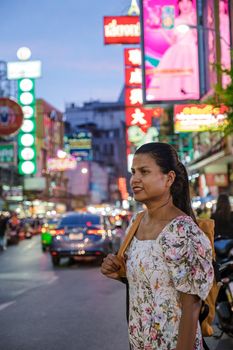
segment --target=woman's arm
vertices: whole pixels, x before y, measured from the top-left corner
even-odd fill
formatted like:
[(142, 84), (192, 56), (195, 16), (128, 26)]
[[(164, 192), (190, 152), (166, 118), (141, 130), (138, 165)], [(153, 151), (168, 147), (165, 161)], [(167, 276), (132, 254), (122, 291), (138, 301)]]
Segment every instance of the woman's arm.
[(181, 295), (182, 313), (179, 327), (178, 340), (176, 350), (193, 350), (194, 348), (195, 341), (200, 310), (201, 308), (201, 301), (198, 296), (182, 293), (179, 294)]

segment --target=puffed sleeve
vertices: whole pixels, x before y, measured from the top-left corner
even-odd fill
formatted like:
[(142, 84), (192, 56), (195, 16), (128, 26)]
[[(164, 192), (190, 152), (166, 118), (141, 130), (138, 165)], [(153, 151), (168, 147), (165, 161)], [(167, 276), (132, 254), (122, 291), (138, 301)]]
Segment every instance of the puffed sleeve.
[(199, 228), (190, 217), (184, 216), (173, 220), (165, 234), (161, 237), (162, 249), (167, 266), (176, 290), (189, 294), (198, 295), (203, 300), (205, 300), (213, 284), (214, 272), (212, 262), (212, 250), (210, 242), (207, 236)]

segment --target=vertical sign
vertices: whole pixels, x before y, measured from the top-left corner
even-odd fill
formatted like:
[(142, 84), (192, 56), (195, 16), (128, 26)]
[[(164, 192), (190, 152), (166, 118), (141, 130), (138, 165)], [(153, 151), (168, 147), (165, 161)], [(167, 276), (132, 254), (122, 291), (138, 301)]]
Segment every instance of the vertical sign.
[[(219, 12), (220, 34), (221, 56), (221, 61), (222, 67), (226, 69), (230, 69), (231, 65), (231, 48), (230, 41), (231, 43), (230, 36), (230, 22), (229, 9), (229, 5), (230, 1), (228, 0), (222, 0), (220, 1), (219, 2)], [(223, 74), (222, 79), (222, 84), (224, 88), (230, 83), (230, 79), (229, 75)]]
[[(206, 45), (205, 46), (206, 51), (207, 77), (207, 90), (210, 90), (216, 83), (216, 68), (215, 64), (216, 60), (216, 40), (214, 10), (214, 0), (209, 0), (205, 2), (204, 23), (204, 28), (208, 28), (204, 32)], [(219, 31), (221, 51), (221, 64), (223, 69), (230, 69), (231, 65), (231, 44), (230, 25), (229, 2), (228, 0), (221, 0), (219, 3), (219, 24), (220, 26)], [(222, 84), (224, 89), (230, 82), (230, 79), (228, 75), (223, 73), (222, 76)]]
[(125, 49), (124, 53), (125, 65), (125, 101), (126, 109), (125, 107), (126, 123), (126, 142), (127, 146), (128, 168), (131, 157), (135, 150), (143, 144), (149, 142), (157, 141), (159, 133), (159, 117), (162, 111), (161, 107), (153, 108), (144, 108), (142, 98), (142, 82), (141, 59), (141, 50), (136, 48), (131, 49)]
[(166, 0), (142, 0), (142, 35), (143, 59), (144, 97), (145, 103), (153, 103), (167, 101), (198, 100), (200, 97), (198, 48), (197, 22), (197, 15), (196, 0), (190, 1)]
[(35, 101), (35, 79), (24, 78), (18, 80), (18, 99), (19, 103), (22, 107), (24, 115), (24, 120), (21, 128), (18, 135), (18, 144), (19, 168), (19, 173), (23, 175), (32, 175), (36, 173), (36, 143), (35, 145), (36, 136), (35, 108), (36, 99)]

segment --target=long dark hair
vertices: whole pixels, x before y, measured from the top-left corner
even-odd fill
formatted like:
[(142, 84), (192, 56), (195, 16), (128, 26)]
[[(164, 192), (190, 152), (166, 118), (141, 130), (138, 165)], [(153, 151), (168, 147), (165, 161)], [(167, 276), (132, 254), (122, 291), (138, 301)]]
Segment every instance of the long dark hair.
[(176, 175), (175, 179), (171, 187), (171, 195), (173, 200), (173, 204), (181, 210), (186, 214), (192, 217), (196, 223), (195, 215), (192, 209), (189, 188), (188, 175), (185, 167), (180, 161), (177, 153), (175, 149), (170, 145), (166, 143), (156, 142), (152, 142), (143, 145), (136, 150), (135, 154), (148, 154), (154, 159), (156, 163), (164, 174), (168, 174), (170, 171), (174, 171)]
[(231, 207), (228, 194), (223, 193), (221, 194), (220, 194), (217, 201), (215, 215), (216, 219), (218, 219), (224, 221), (230, 221), (231, 213)]

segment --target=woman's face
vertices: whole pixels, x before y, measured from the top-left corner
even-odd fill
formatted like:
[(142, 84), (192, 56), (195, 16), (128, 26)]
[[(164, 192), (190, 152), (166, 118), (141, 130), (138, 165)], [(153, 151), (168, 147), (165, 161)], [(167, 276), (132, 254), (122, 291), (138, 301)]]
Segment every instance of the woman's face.
[(222, 15), (223, 14), (227, 13), (227, 7), (225, 3), (225, 1), (220, 1), (219, 4), (219, 11)]
[(188, 14), (192, 11), (193, 7), (192, 1), (188, 0), (182, 0), (180, 1), (179, 2), (179, 9), (181, 14)]
[(168, 184), (168, 174), (163, 174), (160, 168), (155, 161), (150, 155), (146, 154), (138, 154), (133, 157), (132, 171), (132, 175), (130, 180), (130, 184), (134, 195), (135, 200), (140, 202), (145, 203), (149, 201), (157, 200), (163, 198), (164, 194), (166, 194), (170, 191), (170, 187)]

